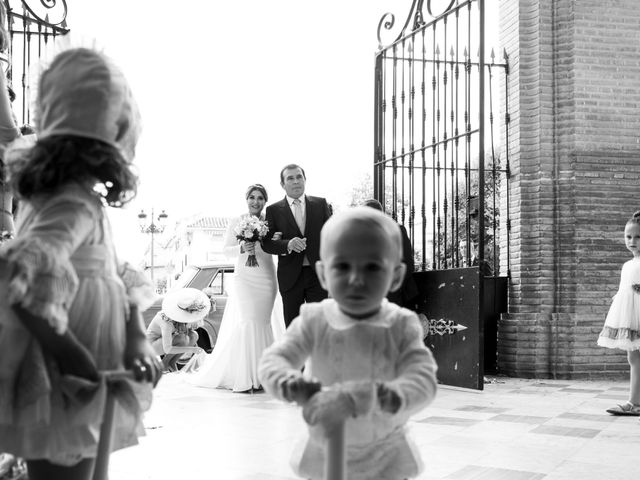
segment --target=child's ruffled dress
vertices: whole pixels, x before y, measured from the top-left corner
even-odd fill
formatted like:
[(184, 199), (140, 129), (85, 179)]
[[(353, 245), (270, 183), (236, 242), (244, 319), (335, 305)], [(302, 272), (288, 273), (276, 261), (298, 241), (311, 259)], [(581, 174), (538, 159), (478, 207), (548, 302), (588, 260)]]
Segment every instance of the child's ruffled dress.
[[(9, 306), (17, 303), (30, 312), (45, 319), (61, 333), (68, 327), (94, 357), (99, 370), (124, 369), (123, 359), (126, 342), (125, 335), (130, 303), (136, 303), (144, 310), (156, 297), (151, 285), (139, 271), (117, 263), (107, 219), (100, 199), (90, 188), (73, 183), (53, 196), (40, 196), (21, 204), (16, 238), (0, 246), (0, 292), (3, 296), (0, 308), (0, 362), (17, 366), (0, 377), (0, 449), (28, 459), (45, 459), (61, 465), (73, 465), (83, 458), (95, 457), (107, 390), (104, 380), (96, 384), (68, 375), (61, 375), (56, 366), (26, 330), (15, 329), (17, 322)], [(138, 436), (144, 434), (141, 418), (151, 401), (152, 384), (123, 381), (112, 389), (117, 398), (112, 451), (136, 444)]]
[(612, 304), (606, 317), (605, 323), (597, 342), (600, 346), (630, 351), (635, 350), (640, 350), (640, 293), (633, 289), (634, 284), (640, 285), (640, 259), (633, 258), (623, 265), (619, 289), (613, 299)]

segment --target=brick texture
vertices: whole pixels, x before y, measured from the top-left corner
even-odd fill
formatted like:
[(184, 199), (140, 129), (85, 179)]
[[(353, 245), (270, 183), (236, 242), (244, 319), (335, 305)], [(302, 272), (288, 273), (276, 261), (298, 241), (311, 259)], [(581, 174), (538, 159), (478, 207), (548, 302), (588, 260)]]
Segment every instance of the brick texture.
[[(622, 239), (625, 220), (640, 207), (640, 185), (640, 11), (636, 0), (500, 0), (501, 41), (509, 56), (510, 69), (508, 102), (511, 120), (509, 146), (512, 176), (509, 203), (512, 226), (510, 248), (511, 276), (509, 313), (500, 320), (498, 328), (498, 366), (503, 373), (527, 377), (590, 378), (612, 375), (629, 375), (625, 352), (608, 350), (596, 346), (596, 341), (612, 296), (617, 289), (621, 265), (630, 258)], [(507, 254), (503, 237), (502, 256)]]

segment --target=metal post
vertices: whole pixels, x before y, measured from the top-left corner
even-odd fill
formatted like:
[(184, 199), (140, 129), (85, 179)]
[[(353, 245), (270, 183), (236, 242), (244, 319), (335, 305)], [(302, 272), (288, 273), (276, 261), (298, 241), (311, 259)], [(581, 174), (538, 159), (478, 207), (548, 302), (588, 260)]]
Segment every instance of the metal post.
[(485, 223), (484, 219), (485, 207), (485, 157), (484, 159), (485, 151), (485, 100), (484, 96), (485, 92), (485, 17), (484, 0), (478, 0), (479, 18), (479, 101), (479, 136), (478, 140), (479, 150), (478, 177), (479, 175), (478, 186), (478, 251), (479, 265), (485, 260), (484, 255), (484, 245)]
[(154, 241), (155, 229), (156, 227), (154, 221), (154, 210), (152, 206), (151, 213), (151, 222), (149, 226), (151, 237), (151, 246), (150, 250), (151, 256), (151, 272), (150, 270), (151, 281), (155, 289), (154, 276)]
[(106, 401), (97, 449), (96, 461), (92, 477), (92, 480), (107, 480), (108, 476), (109, 458), (111, 451), (113, 424), (115, 409), (115, 398), (110, 383), (125, 379), (134, 379), (132, 371), (105, 371), (100, 374), (105, 378), (106, 384)]
[(155, 255), (155, 234), (163, 232), (165, 227), (164, 223), (168, 216), (163, 210), (156, 220), (155, 218), (155, 211), (153, 207), (151, 210), (151, 217), (147, 226), (146, 222), (147, 216), (142, 209), (138, 217), (139, 219), (141, 232), (147, 234), (151, 234), (151, 239), (150, 252), (151, 256), (150, 267), (150, 278), (152, 283), (154, 283)]
[(327, 438), (327, 442), (325, 462), (325, 480), (346, 480), (346, 466), (345, 443), (345, 423), (341, 422), (331, 433)]

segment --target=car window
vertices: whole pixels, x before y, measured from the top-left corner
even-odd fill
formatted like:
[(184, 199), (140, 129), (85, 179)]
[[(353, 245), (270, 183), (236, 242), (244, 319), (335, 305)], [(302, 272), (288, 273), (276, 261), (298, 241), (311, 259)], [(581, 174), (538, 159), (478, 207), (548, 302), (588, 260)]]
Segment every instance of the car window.
[(223, 293), (225, 295), (229, 294), (228, 290), (233, 281), (235, 274), (234, 270), (232, 269), (225, 269), (224, 272)]
[(212, 290), (214, 295), (222, 295), (223, 289), (223, 278), (224, 274), (223, 270), (219, 270), (215, 276), (211, 281), (210, 285), (209, 285)]
[(219, 268), (208, 268), (204, 267), (206, 268), (201, 268), (197, 274), (192, 280), (189, 285), (189, 287), (198, 289), (202, 290), (204, 288), (211, 285), (211, 276), (214, 275), (214, 279), (218, 276)]
[(211, 280), (210, 287), (213, 289), (214, 295), (228, 295), (228, 289), (233, 280), (234, 274), (234, 269), (222, 269), (217, 272), (215, 277)]

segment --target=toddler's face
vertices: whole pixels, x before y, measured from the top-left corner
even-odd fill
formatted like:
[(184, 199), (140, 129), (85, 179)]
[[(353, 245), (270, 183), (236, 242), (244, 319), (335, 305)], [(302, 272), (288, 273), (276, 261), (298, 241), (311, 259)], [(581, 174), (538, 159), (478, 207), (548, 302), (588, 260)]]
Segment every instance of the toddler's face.
[(399, 260), (398, 252), (394, 251), (391, 241), (380, 232), (366, 229), (363, 225), (346, 226), (343, 231), (331, 237), (323, 248), (323, 257), (316, 267), (321, 284), (337, 302), (343, 312), (355, 318), (363, 318), (376, 313), (388, 292), (399, 287), (403, 278), (405, 267)]
[(629, 223), (625, 226), (625, 230), (624, 234), (625, 238), (625, 243), (628, 250), (636, 257), (640, 257), (640, 224), (634, 223)]

